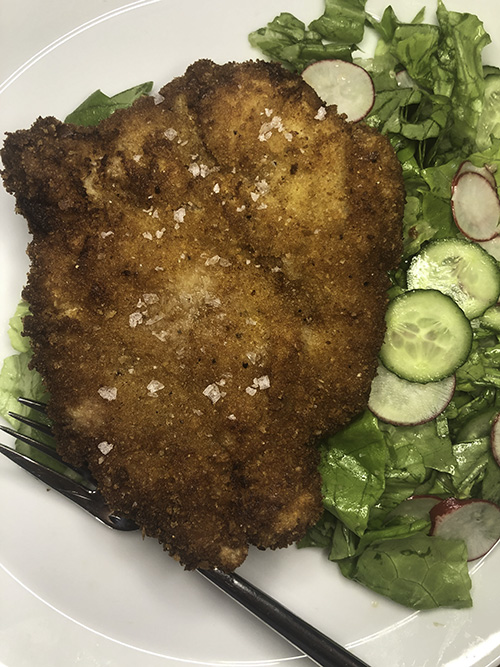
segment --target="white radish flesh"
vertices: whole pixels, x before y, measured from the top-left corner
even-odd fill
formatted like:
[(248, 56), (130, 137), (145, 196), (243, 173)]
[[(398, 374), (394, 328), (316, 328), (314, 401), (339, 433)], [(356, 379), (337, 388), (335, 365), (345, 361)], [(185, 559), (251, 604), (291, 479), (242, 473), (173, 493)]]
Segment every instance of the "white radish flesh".
[(354, 122), (361, 120), (369, 113), (374, 104), (375, 96), (373, 82), (367, 71), (358, 65), (340, 60), (322, 60), (309, 65), (302, 73), (302, 77), (315, 91), (320, 98), (327, 106), (335, 105), (339, 114), (345, 114), (348, 120)]
[(496, 189), (496, 183), (495, 178), (492, 172), (489, 167), (485, 165), (481, 167), (477, 167), (470, 160), (464, 160), (459, 167), (453, 179), (452, 183), (454, 184), (462, 174), (467, 173), (477, 173), (483, 176), (490, 184), (490, 185)]
[(498, 465), (500, 465), (500, 413), (494, 417), (492, 424), (490, 436), (490, 442), (492, 454)]
[(395, 76), (397, 84), (399, 88), (416, 88), (418, 87), (414, 80), (411, 77), (406, 70), (400, 70)]
[(452, 186), (452, 193), (451, 202), (454, 219), (457, 226), (464, 235), (470, 239), (477, 241), (488, 241), (496, 236), (500, 230), (499, 224), (500, 218), (500, 201), (496, 190), (485, 177), (476, 172), (467, 171), (458, 177)]
[(424, 423), (433, 419), (441, 413), (448, 405), (452, 398), (455, 387), (455, 377), (451, 376), (440, 381), (423, 384), (404, 380), (388, 370), (380, 364), (376, 375), (372, 383), (368, 406), (372, 413), (382, 421), (397, 425), (415, 425)]
[(500, 236), (496, 236), (489, 241), (479, 242), (477, 243), (485, 250), (495, 259), (500, 262)]
[(467, 547), (469, 562), (485, 555), (497, 542), (500, 538), (500, 507), (490, 501), (475, 499), (460, 500), (455, 498), (448, 498), (435, 505), (430, 513), (433, 526), (430, 534), (445, 539), (459, 539), (464, 541)]

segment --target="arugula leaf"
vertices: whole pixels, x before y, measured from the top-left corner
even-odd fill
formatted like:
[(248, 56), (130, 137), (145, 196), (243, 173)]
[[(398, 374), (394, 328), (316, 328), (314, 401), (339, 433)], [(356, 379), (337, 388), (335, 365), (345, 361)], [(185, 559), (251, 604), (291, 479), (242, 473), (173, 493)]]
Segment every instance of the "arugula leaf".
[(111, 97), (98, 90), (93, 93), (79, 106), (71, 113), (66, 117), (65, 122), (84, 126), (94, 126), (98, 124), (118, 109), (128, 108), (138, 98), (151, 92), (153, 86), (153, 82), (146, 82), (121, 92)]

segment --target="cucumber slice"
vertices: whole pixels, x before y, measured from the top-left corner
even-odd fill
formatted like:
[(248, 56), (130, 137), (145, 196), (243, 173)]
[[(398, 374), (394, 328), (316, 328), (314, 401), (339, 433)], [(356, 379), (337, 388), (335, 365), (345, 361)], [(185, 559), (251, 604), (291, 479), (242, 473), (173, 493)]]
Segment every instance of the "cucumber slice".
[(443, 239), (428, 243), (413, 259), (407, 273), (407, 284), (409, 289), (435, 289), (451, 297), (462, 309), (468, 318), (472, 319), (481, 315), (491, 306), (497, 302), (500, 294), (500, 270), (494, 258), (479, 246), (463, 239)]
[(436, 290), (412, 290), (397, 297), (389, 303), (386, 315), (386, 333), (380, 354), (380, 359), (386, 368), (402, 378), (414, 382), (426, 383), (441, 380), (452, 375), (466, 360), (470, 351), (472, 342), (472, 329), (470, 323), (463, 312), (451, 298)]

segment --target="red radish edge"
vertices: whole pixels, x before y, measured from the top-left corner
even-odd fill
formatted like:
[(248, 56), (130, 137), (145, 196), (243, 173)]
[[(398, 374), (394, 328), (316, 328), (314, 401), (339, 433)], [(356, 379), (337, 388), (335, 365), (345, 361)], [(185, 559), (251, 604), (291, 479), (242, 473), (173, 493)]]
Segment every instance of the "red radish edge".
[(500, 231), (499, 225), (500, 217), (500, 200), (496, 190), (487, 178), (476, 171), (465, 171), (452, 181), (452, 190), (451, 205), (455, 223), (461, 232), (469, 239), (482, 242), (489, 241), (497, 236)]
[(500, 538), (500, 507), (491, 501), (476, 499), (467, 499), (447, 498), (434, 506), (429, 513), (432, 523), (431, 535), (445, 539), (460, 539), (464, 541), (467, 547), (469, 561), (475, 560), (487, 554)]
[(358, 122), (368, 115), (372, 108), (375, 100), (375, 91), (372, 79), (369, 73), (359, 65), (338, 59), (316, 61), (305, 68), (302, 74), (303, 79), (314, 89), (318, 96), (327, 106), (335, 105), (339, 114), (346, 115), (348, 122)]
[(440, 381), (425, 384), (404, 380), (385, 368), (381, 363), (373, 380), (367, 408), (380, 420), (397, 426), (406, 426), (422, 424), (432, 420), (444, 411), (449, 404), (454, 394), (456, 383), (456, 376), (451, 376)]
[(477, 167), (469, 160), (464, 160), (459, 166), (452, 181), (452, 187), (461, 175), (465, 173), (477, 173), (483, 176), (489, 182), (492, 187), (496, 189), (496, 181), (492, 171), (486, 164), (481, 167)]
[(500, 413), (496, 415), (493, 421), (490, 436), (490, 440), (491, 450), (494, 458), (497, 464), (500, 465)]
[(396, 73), (395, 77), (398, 87), (407, 89), (408, 88), (417, 88), (417, 85), (408, 73), (407, 70), (401, 70)]

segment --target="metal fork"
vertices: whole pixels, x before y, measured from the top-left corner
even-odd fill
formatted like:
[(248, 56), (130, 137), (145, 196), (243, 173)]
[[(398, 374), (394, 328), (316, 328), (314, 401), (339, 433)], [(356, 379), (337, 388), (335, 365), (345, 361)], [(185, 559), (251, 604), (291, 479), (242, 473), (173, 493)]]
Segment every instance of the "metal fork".
[[(199, 573), (235, 600), (296, 647), (317, 664), (326, 667), (369, 667), (366, 663), (332, 640), (236, 573), (227, 573), (217, 570), (209, 570), (197, 569)], [(65, 463), (56, 452), (54, 446), (6, 426), (0, 425), (0, 429), (45, 455), (61, 466), (66, 466), (66, 473), (57, 471), (21, 452), (0, 443), (0, 452), (36, 477), (44, 483), (71, 500), (108, 526), (116, 530), (129, 531), (138, 529), (137, 525), (129, 519), (110, 510), (87, 469), (74, 467)], [(15, 412), (9, 412), (10, 417), (46, 436), (51, 436), (50, 425)], [(21, 404), (41, 414), (46, 415), (46, 405), (28, 398), (18, 398)], [(68, 472), (74, 476), (69, 477)]]

